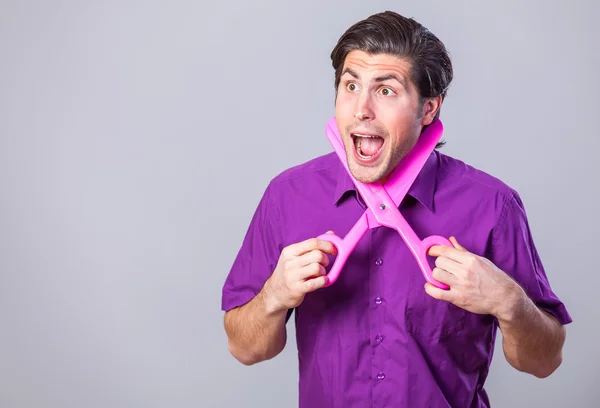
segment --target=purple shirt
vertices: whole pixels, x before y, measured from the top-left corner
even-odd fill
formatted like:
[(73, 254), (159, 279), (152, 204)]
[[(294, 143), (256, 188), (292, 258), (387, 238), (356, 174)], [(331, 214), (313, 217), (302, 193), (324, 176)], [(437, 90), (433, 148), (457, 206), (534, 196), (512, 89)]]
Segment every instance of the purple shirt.
[[(401, 237), (391, 229), (380, 227), (367, 232), (350, 257), (336, 282), (331, 286), (308, 294), (295, 312), (299, 368), (299, 404), (300, 408), (403, 407), (489, 407), (489, 401), (484, 386), (491, 361), (498, 322), (493, 316), (473, 314), (444, 301), (431, 298), (424, 290), (424, 277)], [(471, 252), (486, 257), (521, 284), (531, 299), (541, 308), (552, 314), (564, 325), (572, 320), (563, 304), (552, 291), (534, 244), (523, 205), (517, 193), (499, 180), (437, 151), (431, 155), (399, 209), (420, 238), (431, 235), (454, 236)], [(365, 211), (365, 206), (334, 152), (285, 171), (272, 180), (262, 198), (223, 288), (222, 309), (226, 311), (250, 301), (259, 291), (276, 266), (282, 248), (332, 230), (342, 238)]]

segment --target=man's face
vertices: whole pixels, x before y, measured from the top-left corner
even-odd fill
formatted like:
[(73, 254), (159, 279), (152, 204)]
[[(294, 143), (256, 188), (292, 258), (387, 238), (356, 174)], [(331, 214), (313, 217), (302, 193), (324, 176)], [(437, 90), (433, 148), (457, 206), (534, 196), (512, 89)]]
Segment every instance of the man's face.
[(417, 89), (410, 77), (411, 64), (407, 60), (384, 54), (371, 55), (361, 51), (350, 51), (345, 60), (336, 97), (336, 121), (345, 147), (349, 168), (355, 179), (367, 183), (385, 179), (415, 144), (421, 132), (422, 126), (430, 124), (439, 106), (441, 98), (428, 100), (421, 106)]

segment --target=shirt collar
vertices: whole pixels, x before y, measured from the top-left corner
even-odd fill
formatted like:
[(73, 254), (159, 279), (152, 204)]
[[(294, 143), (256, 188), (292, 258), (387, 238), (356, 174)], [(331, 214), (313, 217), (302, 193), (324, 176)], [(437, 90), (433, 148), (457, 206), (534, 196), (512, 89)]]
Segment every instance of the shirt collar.
[[(421, 171), (409, 189), (407, 194), (417, 200), (431, 211), (433, 211), (433, 198), (435, 190), (437, 162), (437, 153), (434, 151), (427, 160)], [(334, 204), (337, 205), (345, 199), (351, 193), (359, 195), (352, 180), (341, 163), (338, 167), (338, 172), (337, 183), (334, 196)]]

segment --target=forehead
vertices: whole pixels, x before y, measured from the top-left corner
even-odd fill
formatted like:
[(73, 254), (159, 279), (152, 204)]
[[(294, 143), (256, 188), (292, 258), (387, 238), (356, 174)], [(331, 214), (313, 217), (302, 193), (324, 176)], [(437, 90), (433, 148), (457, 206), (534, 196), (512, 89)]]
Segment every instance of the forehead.
[(385, 73), (395, 73), (407, 80), (410, 78), (411, 63), (407, 59), (387, 54), (370, 54), (360, 50), (352, 50), (346, 57), (344, 64), (344, 69), (349, 68), (356, 72), (366, 75), (379, 75)]

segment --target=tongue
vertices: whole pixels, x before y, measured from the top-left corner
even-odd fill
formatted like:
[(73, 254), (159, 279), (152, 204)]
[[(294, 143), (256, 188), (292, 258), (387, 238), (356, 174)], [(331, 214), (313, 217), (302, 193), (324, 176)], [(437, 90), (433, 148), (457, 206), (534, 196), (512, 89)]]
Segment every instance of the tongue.
[(377, 153), (383, 144), (384, 140), (378, 136), (373, 138), (361, 138), (361, 142), (360, 147), (361, 153), (365, 156), (371, 156)]

